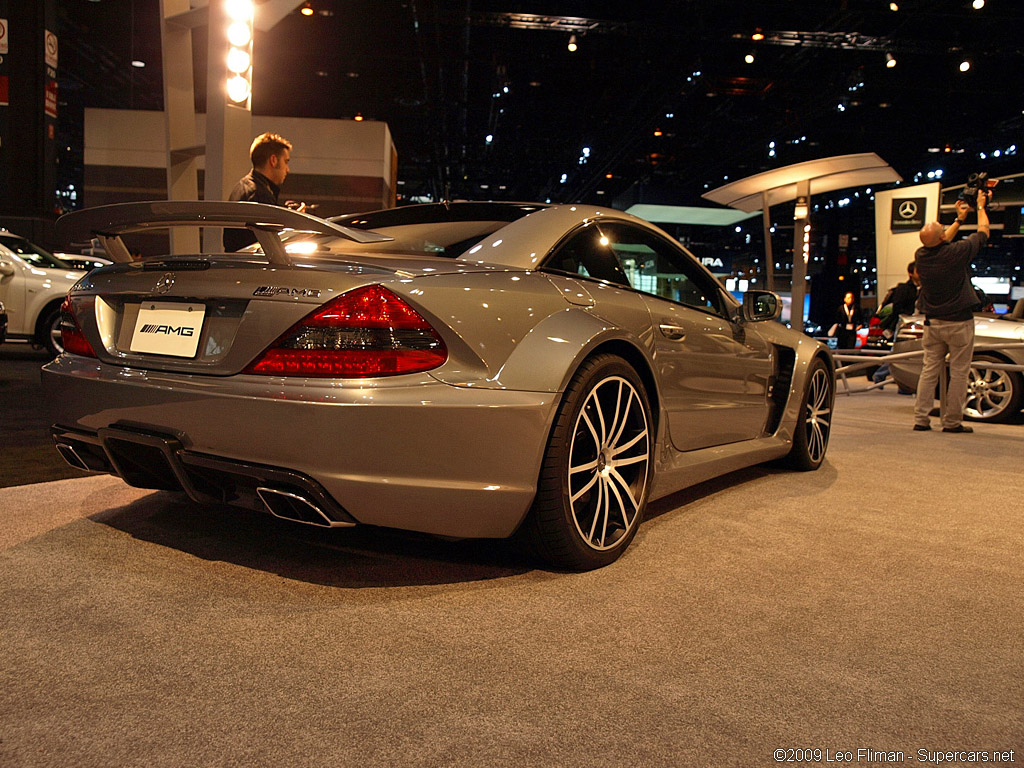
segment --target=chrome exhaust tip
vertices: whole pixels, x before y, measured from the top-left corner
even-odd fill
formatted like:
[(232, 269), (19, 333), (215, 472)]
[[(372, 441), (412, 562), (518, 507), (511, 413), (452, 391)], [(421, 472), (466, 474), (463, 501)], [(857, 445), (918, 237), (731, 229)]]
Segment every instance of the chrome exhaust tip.
[(311, 500), (299, 494), (261, 486), (256, 489), (257, 494), (271, 514), (281, 519), (322, 527), (353, 527), (354, 523), (333, 520), (317, 505)]
[(72, 446), (66, 443), (59, 442), (54, 445), (60, 454), (68, 464), (77, 469), (88, 471), (93, 471), (79, 455)]

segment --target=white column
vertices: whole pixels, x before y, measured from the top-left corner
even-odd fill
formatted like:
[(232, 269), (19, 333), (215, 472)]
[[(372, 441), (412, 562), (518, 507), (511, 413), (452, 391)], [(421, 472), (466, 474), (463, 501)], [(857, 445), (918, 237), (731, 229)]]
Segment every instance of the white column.
[(806, 254), (804, 250), (805, 238), (805, 227), (809, 226), (810, 204), (810, 196), (809, 191), (810, 181), (805, 179), (797, 183), (797, 199), (805, 198), (806, 202), (806, 215), (798, 219), (794, 215), (794, 244), (793, 248), (791, 325), (794, 330), (803, 331), (804, 325), (804, 300), (806, 293), (807, 262), (805, 258)]

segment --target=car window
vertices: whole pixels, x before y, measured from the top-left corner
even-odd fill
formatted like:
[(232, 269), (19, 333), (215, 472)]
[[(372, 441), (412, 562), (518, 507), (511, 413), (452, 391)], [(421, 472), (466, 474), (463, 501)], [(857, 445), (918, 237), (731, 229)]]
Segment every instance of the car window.
[(0, 244), (17, 255), (31, 266), (41, 269), (69, 269), (69, 266), (41, 248), (20, 237), (8, 236), (0, 236)]
[(613, 250), (608, 247), (608, 241), (603, 232), (597, 225), (592, 224), (575, 233), (553, 253), (546, 263), (545, 268), (557, 271), (605, 281), (628, 287), (630, 283)]
[(620, 264), (630, 286), (638, 291), (697, 308), (710, 310), (718, 314), (724, 314), (720, 289), (717, 283), (685, 253), (652, 233), (631, 225), (619, 223), (600, 224), (601, 239), (608, 242), (607, 249), (612, 252)]

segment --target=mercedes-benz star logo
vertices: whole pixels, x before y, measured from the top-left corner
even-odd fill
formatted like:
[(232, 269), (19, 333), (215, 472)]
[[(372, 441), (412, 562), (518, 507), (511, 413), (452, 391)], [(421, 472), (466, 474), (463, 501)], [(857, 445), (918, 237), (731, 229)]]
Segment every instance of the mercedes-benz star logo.
[(902, 219), (911, 219), (915, 217), (918, 211), (918, 207), (916, 203), (911, 200), (905, 200), (899, 204), (898, 212)]
[(154, 287), (152, 292), (159, 294), (166, 294), (172, 287), (175, 281), (175, 275), (169, 272), (162, 275)]

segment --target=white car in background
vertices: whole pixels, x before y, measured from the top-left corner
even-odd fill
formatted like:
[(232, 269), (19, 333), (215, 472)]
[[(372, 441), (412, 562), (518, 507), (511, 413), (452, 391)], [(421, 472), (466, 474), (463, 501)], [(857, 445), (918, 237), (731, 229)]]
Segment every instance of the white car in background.
[[(1024, 373), (988, 367), (986, 363), (1024, 365), (1024, 349), (1013, 346), (1024, 342), (1024, 299), (1020, 299), (1012, 313), (1002, 316), (986, 313), (975, 313), (975, 348), (969, 373), (968, 394), (964, 415), (967, 419), (983, 422), (1003, 422), (1013, 419), (1024, 407)], [(921, 350), (925, 317), (915, 315), (901, 317), (892, 351), (898, 353)], [(916, 392), (923, 359), (919, 357), (892, 362), (890, 366), (893, 377), (901, 388)], [(1006, 347), (982, 350), (976, 348), (983, 345)]]
[(101, 267), (110, 265), (114, 263), (112, 260), (102, 257), (78, 254), (72, 254), (61, 252), (54, 254), (60, 261), (75, 269), (80, 269), (88, 271)]
[(85, 270), (75, 269), (31, 242), (4, 229), (0, 229), (0, 304), (4, 305), (7, 315), (7, 340), (31, 342), (45, 348), (55, 356), (63, 351), (60, 329), (62, 303), (70, 288), (85, 274)]

